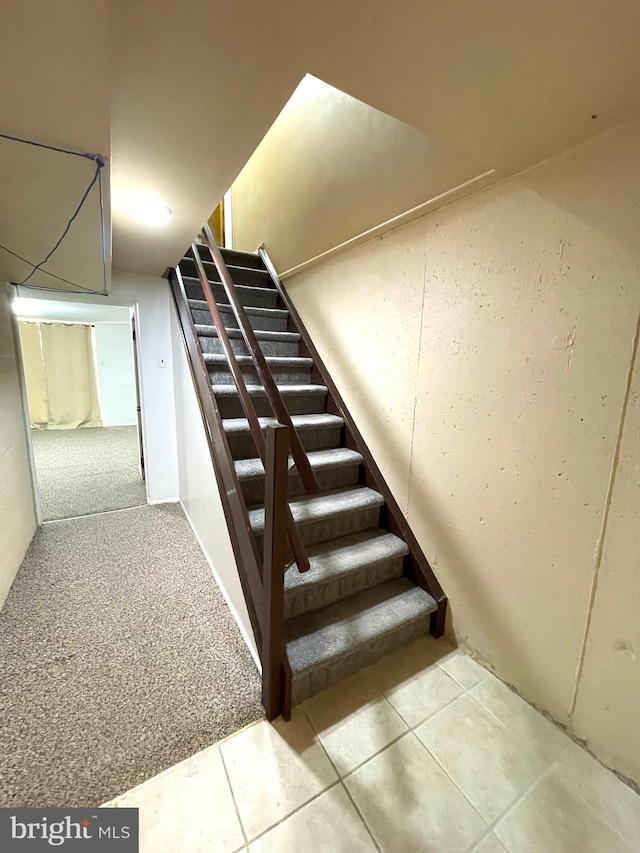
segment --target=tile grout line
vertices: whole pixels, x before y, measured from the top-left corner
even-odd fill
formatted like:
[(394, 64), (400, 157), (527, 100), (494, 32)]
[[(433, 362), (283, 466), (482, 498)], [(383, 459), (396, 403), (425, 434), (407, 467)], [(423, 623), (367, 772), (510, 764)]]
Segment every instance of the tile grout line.
[(594, 556), (594, 570), (589, 599), (587, 615), (576, 675), (575, 686), (569, 710), (569, 721), (573, 729), (573, 717), (575, 712), (585, 661), (587, 645), (593, 617), (593, 613), (599, 582), (599, 578), (610, 513), (614, 490), (617, 478), (622, 443), (638, 350), (640, 335), (640, 315), (639, 313), (632, 342), (631, 353), (622, 405), (620, 415), (620, 421), (611, 466), (600, 533), (596, 545), (596, 550)]
[(344, 782), (343, 777), (335, 764), (331, 758), (312, 722), (303, 706), (301, 709), (304, 716), (315, 735), (317, 743), (319, 744), (327, 759), (333, 768), (338, 778), (338, 784), (342, 787), (369, 835), (376, 849), (381, 853), (381, 849), (376, 840), (371, 830), (353, 799)]
[(340, 777), (326, 787), (295, 808), (288, 814), (269, 826), (251, 839), (248, 845), (252, 844), (262, 838), (274, 829), (287, 822), (290, 818), (298, 813), (325, 794), (340, 785)]
[[(340, 784), (341, 779), (339, 774), (328, 755), (326, 755), (337, 776), (336, 780), (332, 782), (324, 788), (299, 805), (286, 815), (268, 826), (249, 841), (240, 816), (232, 785), (225, 765), (225, 770), (240, 823), (242, 832), (246, 840), (246, 844), (247, 848), (256, 841), (261, 838), (273, 829), (285, 822), (292, 816), (333, 788)], [(251, 724), (238, 732), (229, 736), (226, 740), (229, 740), (257, 723), (264, 723), (273, 728), (273, 724), (263, 719)], [(303, 710), (304, 715), (312, 729), (315, 735), (316, 733)], [(322, 750), (326, 753), (321, 743)]]
[(225, 775), (238, 821), (244, 841), (244, 846), (248, 851), (248, 837), (241, 817), (233, 788), (222, 749), (218, 747), (219, 752)]
[[(439, 715), (466, 694), (480, 707), (485, 710), (483, 705), (471, 695), (470, 690), (475, 687), (486, 679), (490, 673), (487, 672), (487, 675), (474, 684), (467, 688), (456, 681), (463, 689), (463, 693), (453, 699), (433, 714), (430, 715), (415, 726), (410, 726), (407, 720), (396, 710), (403, 720), (409, 727), (409, 732), (414, 735), (418, 742), (432, 758), (452, 784), (460, 793), (487, 826), (486, 832), (480, 838), (473, 842), (473, 847), (469, 848), (470, 853), (491, 833), (499, 821), (510, 811), (512, 807), (524, 797), (539, 780), (543, 774), (549, 771), (550, 765), (538, 776), (522, 797), (518, 797), (514, 803), (510, 804), (506, 811), (496, 818), (494, 822), (488, 822), (460, 787), (433, 753), (420, 738), (416, 733), (415, 728)], [(503, 723), (499, 723), (506, 731), (510, 731)], [(441, 668), (443, 672), (449, 675), (445, 670)]]
[[(407, 730), (391, 741), (379, 750), (370, 756), (343, 776), (339, 774), (340, 780), (344, 783), (345, 780), (369, 762), (400, 741), (404, 737), (408, 735), (412, 735), (420, 746), (429, 754), (440, 768), (446, 777), (460, 793), (479, 817), (486, 824), (487, 822), (463, 791), (458, 786), (438, 760), (424, 744), (416, 733), (414, 729), (396, 708), (392, 704), (385, 695), (384, 697), (408, 728)], [(431, 719), (457, 701), (464, 693), (468, 693), (468, 689), (456, 682), (462, 687), (463, 693), (453, 699), (445, 706), (416, 725), (422, 725), (426, 720)], [(474, 843), (476, 846), (485, 837), (486, 833)], [(369, 828), (365, 821), (365, 826)], [(318, 742), (320, 738), (318, 734)], [(480, 681), (485, 680), (480, 678)], [(344, 784), (345, 789), (348, 790)], [(333, 762), (331, 762), (334, 767)], [(337, 768), (335, 768), (337, 773)], [(371, 835), (371, 830), (369, 830)]]

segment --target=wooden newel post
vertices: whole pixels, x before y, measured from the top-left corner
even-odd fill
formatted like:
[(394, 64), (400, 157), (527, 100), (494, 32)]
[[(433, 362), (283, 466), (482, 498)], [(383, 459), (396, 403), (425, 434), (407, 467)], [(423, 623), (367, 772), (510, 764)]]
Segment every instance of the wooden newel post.
[(265, 617), (262, 656), (263, 678), (263, 703), (269, 721), (282, 713), (284, 706), (284, 580), (287, 534), (287, 519), (288, 461), (290, 434), (288, 427), (280, 424), (273, 424), (266, 427), (264, 556), (263, 561), (263, 581)]

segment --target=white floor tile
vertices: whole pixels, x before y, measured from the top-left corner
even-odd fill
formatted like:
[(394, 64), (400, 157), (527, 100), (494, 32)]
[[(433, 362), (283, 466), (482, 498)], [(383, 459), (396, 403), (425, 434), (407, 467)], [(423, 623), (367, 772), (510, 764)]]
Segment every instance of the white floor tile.
[(413, 734), (409, 733), (369, 761), (345, 779), (345, 784), (383, 853), (416, 853), (427, 850), (431, 853), (456, 853), (469, 850), (486, 831), (487, 825), (457, 789)]
[(340, 774), (346, 774), (397, 738), (408, 729), (405, 723), (374, 685), (362, 675), (358, 674), (304, 703), (304, 710)]
[(230, 853), (242, 847), (245, 843), (218, 747), (213, 747), (198, 754), (107, 804), (111, 806), (139, 808), (140, 826), (140, 853), (203, 853)]
[(407, 722), (411, 727), (415, 727), (451, 702), (465, 691), (463, 687), (438, 666), (434, 664), (405, 680), (396, 680), (391, 672), (372, 671), (370, 676), (376, 685), (382, 689), (391, 704)]
[(572, 743), (571, 739), (558, 727), (548, 720), (494, 676), (490, 674), (469, 691), (472, 696), (518, 738), (530, 745), (539, 756), (550, 763), (562, 754)]
[(530, 745), (519, 740), (473, 699), (465, 694), (416, 729), (417, 735), (475, 807), (487, 821), (493, 821), (507, 809), (535, 780), (547, 768), (548, 763), (538, 756)]
[(250, 853), (333, 853), (375, 853), (376, 848), (369, 834), (342, 785), (336, 785), (306, 805), (250, 845)]
[(221, 748), (242, 822), (248, 838), (252, 840), (324, 790), (337, 780), (337, 776), (302, 711), (298, 708), (293, 711), (291, 722), (286, 723), (280, 718), (272, 724), (262, 721), (223, 743)]
[(510, 853), (612, 853), (637, 853), (638, 847), (631, 844), (600, 818), (592, 808), (573, 788), (553, 772), (549, 770), (535, 785), (532, 789), (494, 828), (495, 833)]
[(442, 659), (438, 661), (438, 665), (449, 675), (453, 678), (463, 687), (468, 690), (483, 679), (487, 677), (488, 671), (462, 651), (457, 650)]
[(591, 809), (618, 831), (633, 845), (636, 850), (640, 850), (640, 796), (618, 779), (577, 744), (572, 743), (568, 750), (563, 752), (558, 762), (551, 766), (552, 772), (562, 780), (566, 786), (577, 793), (587, 801)]

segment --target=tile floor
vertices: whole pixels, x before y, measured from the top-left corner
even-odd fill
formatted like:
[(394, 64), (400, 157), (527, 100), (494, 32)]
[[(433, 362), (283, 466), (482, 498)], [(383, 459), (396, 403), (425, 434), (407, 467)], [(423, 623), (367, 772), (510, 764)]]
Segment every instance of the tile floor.
[(290, 723), (259, 721), (107, 804), (140, 808), (141, 853), (287, 853), (413, 853), (463, 853), (636, 853), (640, 848), (640, 797), (482, 667), (461, 652), (428, 638), (364, 671), (295, 709)]

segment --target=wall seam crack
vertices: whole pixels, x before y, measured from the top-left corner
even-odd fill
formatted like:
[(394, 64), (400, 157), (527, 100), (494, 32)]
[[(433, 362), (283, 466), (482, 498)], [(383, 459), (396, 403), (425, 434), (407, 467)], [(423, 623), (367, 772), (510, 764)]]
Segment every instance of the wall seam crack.
[(414, 446), (414, 441), (416, 425), (417, 398), (418, 382), (420, 370), (422, 343), (424, 330), (423, 325), (424, 310), (426, 295), (427, 261), (427, 248), (425, 247), (424, 253), (423, 276), (423, 286), (421, 304), (418, 349), (418, 353), (414, 385), (414, 397), (412, 419), (412, 423), (407, 490), (405, 509), (405, 516), (408, 516), (409, 510), (409, 505), (412, 477)]
[(616, 441), (614, 449), (601, 526), (594, 555), (594, 570), (591, 587), (587, 615), (576, 675), (574, 690), (569, 710), (569, 722), (572, 726), (583, 674), (587, 644), (591, 628), (593, 613), (600, 577), (600, 571), (607, 532), (611, 506), (619, 465), (621, 448), (638, 351), (640, 336), (640, 315), (639, 313), (632, 342), (631, 354)]

